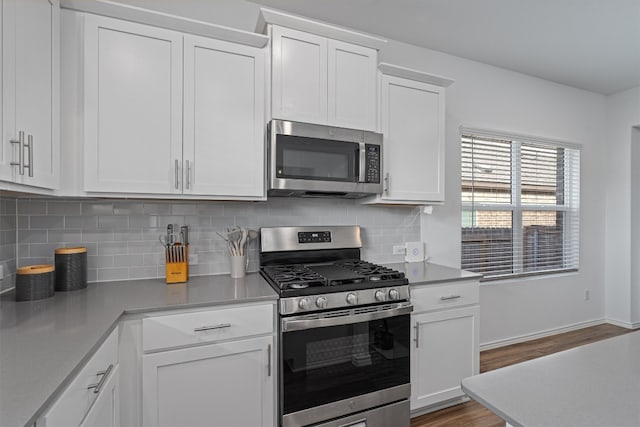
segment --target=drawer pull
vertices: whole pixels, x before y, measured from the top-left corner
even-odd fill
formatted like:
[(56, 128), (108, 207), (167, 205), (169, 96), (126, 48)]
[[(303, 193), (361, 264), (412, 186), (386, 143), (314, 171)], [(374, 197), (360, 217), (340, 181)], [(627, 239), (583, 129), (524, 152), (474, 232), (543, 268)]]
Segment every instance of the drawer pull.
[(94, 389), (93, 392), (94, 394), (98, 394), (109, 376), (113, 368), (113, 364), (110, 364), (106, 370), (97, 372), (95, 376), (103, 376), (97, 384), (93, 384), (88, 386), (87, 389)]
[(211, 330), (227, 328), (231, 327), (231, 323), (224, 323), (222, 324), (206, 326), (199, 327), (194, 329), (194, 332), (198, 332)]
[(461, 295), (451, 295), (449, 296), (443, 296), (439, 299), (443, 301), (450, 300), (461, 298)]

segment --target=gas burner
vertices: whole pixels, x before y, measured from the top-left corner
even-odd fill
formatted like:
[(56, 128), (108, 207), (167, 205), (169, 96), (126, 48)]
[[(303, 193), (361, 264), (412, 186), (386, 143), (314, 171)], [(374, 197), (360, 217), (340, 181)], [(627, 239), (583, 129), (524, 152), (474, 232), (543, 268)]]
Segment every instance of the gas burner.
[(294, 283), (289, 285), (289, 287), (292, 289), (304, 289), (310, 286), (309, 285), (308, 283)]

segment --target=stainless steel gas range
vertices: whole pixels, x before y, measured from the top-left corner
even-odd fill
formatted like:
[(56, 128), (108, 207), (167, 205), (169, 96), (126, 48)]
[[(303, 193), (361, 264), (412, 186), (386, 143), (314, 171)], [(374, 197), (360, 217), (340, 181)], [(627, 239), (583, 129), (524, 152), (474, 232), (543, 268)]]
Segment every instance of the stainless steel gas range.
[(261, 229), (260, 257), (260, 273), (279, 294), (279, 409), (281, 426), (365, 427), (409, 426), (410, 366), (410, 314), (412, 310), (408, 282), (403, 273), (361, 260), (361, 236), (359, 226), (320, 226), (316, 227), (278, 227)]

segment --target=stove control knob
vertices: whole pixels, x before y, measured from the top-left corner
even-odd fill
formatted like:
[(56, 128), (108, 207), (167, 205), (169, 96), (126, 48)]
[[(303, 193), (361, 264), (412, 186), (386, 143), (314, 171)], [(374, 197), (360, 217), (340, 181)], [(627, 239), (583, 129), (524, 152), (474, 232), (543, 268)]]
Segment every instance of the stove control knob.
[(400, 298), (400, 294), (398, 290), (394, 289), (391, 289), (389, 292), (389, 299), (392, 300), (397, 300)]
[(303, 310), (305, 310), (309, 308), (309, 299), (307, 298), (301, 298), (298, 303), (298, 307)]
[(346, 302), (350, 305), (354, 305), (357, 303), (358, 299), (356, 294), (354, 293), (348, 293), (346, 297)]
[(385, 301), (386, 293), (382, 290), (377, 290), (375, 293), (375, 300), (379, 302), (381, 302)]
[(315, 303), (318, 308), (326, 308), (328, 304), (328, 301), (326, 297), (322, 296), (321, 296), (317, 298)]

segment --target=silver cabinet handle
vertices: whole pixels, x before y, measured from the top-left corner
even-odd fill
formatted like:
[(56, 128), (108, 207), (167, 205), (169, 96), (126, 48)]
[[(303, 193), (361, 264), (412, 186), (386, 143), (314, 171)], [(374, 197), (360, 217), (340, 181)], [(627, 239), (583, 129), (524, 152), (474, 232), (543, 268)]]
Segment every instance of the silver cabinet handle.
[(107, 369), (103, 371), (99, 371), (96, 375), (99, 376), (103, 376), (97, 384), (93, 384), (88, 386), (87, 389), (93, 389), (93, 394), (98, 394), (109, 376), (113, 368), (113, 364), (110, 364)]
[(211, 330), (227, 328), (231, 327), (231, 323), (224, 323), (222, 324), (205, 326), (194, 328), (194, 332), (198, 332)]
[(414, 327), (415, 331), (415, 347), (418, 348), (419, 348), (419, 331), (420, 323), (418, 322), (417, 321)]
[(179, 160), (177, 159), (175, 159), (175, 189), (179, 189)]
[(384, 183), (385, 183), (384, 188), (384, 192), (387, 196), (389, 194), (390, 186), (390, 174), (388, 173), (385, 174)]
[(11, 162), (10, 165), (19, 167), (19, 174), (24, 176), (24, 153), (23, 149), (24, 145), (24, 131), (18, 131), (18, 140), (14, 139), (10, 140), (10, 144), (18, 144), (18, 148), (19, 158), (18, 162)]
[(189, 189), (190, 187), (190, 182), (191, 168), (191, 164), (189, 160), (186, 160), (186, 188)]
[(267, 347), (267, 354), (268, 360), (267, 371), (267, 375), (269, 378), (272, 374), (271, 357), (271, 355), (272, 347), (270, 343)]
[(440, 297), (440, 300), (444, 301), (447, 300), (451, 300), (461, 298), (461, 295), (451, 295), (449, 296), (444, 296)]
[(29, 169), (29, 177), (33, 177), (34, 172), (33, 171), (33, 149), (34, 151), (33, 142), (33, 135), (29, 134), (31, 135), (28, 135), (28, 142), (26, 146), (27, 147), (29, 151), (28, 160), (28, 167), (26, 164), (24, 167)]

